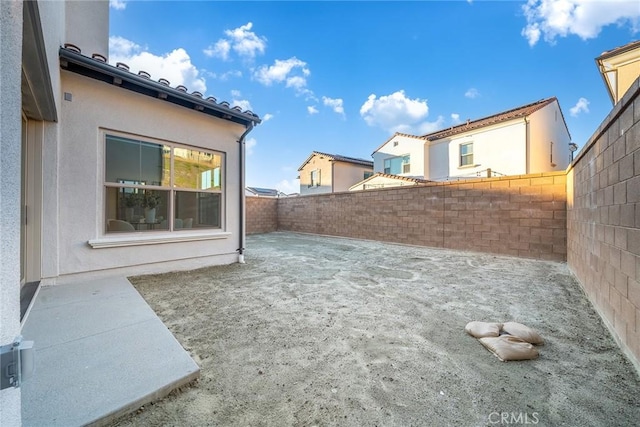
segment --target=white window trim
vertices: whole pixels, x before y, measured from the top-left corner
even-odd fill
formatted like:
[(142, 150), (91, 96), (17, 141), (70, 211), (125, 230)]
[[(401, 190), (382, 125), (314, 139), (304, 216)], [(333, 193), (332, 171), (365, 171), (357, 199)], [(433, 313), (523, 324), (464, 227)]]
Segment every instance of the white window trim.
[(478, 166), (475, 162), (475, 152), (474, 150), (471, 154), (472, 158), (473, 161), (469, 164), (465, 165), (462, 165), (462, 146), (467, 145), (474, 145), (474, 141), (465, 141), (467, 142), (463, 142), (458, 145), (458, 169), (464, 169), (473, 168)]
[[(102, 237), (87, 241), (92, 248), (130, 246), (137, 246), (136, 242), (140, 242), (139, 245), (147, 245), (151, 244), (203, 240), (210, 240), (227, 238), (231, 233), (227, 232), (226, 214), (227, 194), (227, 152), (210, 148), (193, 146), (173, 141), (106, 128), (101, 128), (99, 133), (102, 146), (102, 160), (99, 164), (98, 170), (101, 180), (97, 180), (98, 191), (102, 192), (100, 211), (98, 218), (103, 219), (98, 223), (105, 224), (107, 220), (105, 213), (106, 193), (105, 188), (109, 186), (105, 179), (106, 139), (107, 135), (138, 140), (142, 140), (161, 145), (168, 145), (174, 148), (198, 149), (213, 152), (221, 155), (223, 171), (221, 178), (221, 197), (220, 228), (201, 229), (197, 234), (191, 234), (183, 229), (150, 231), (142, 233), (138, 231), (134, 232), (108, 233), (103, 224), (99, 231)], [(161, 191), (183, 191), (173, 186), (173, 175), (170, 189), (163, 187)], [(171, 163), (173, 168), (173, 149), (171, 155)], [(149, 189), (159, 189), (154, 186), (148, 186)], [(194, 239), (194, 235), (202, 237)], [(117, 242), (126, 242), (121, 245)], [(108, 242), (114, 242), (113, 246)], [(102, 243), (107, 241), (106, 246)]]
[(161, 234), (157, 233), (143, 233), (138, 233), (134, 235), (129, 233), (120, 235), (116, 237), (108, 237), (89, 240), (87, 243), (94, 249), (113, 248), (117, 247), (136, 246), (151, 245), (167, 243), (176, 243), (200, 241), (226, 239), (233, 234), (229, 232), (203, 233), (173, 233), (165, 232)]

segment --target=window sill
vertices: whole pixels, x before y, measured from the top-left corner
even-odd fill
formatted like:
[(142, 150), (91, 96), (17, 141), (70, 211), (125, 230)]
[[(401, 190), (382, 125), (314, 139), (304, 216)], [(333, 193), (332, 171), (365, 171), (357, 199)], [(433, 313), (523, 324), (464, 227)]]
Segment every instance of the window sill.
[(134, 246), (151, 245), (169, 243), (177, 243), (199, 241), (225, 239), (233, 234), (229, 232), (221, 232), (202, 234), (204, 233), (191, 233), (173, 232), (171, 233), (149, 233), (152, 235), (127, 235), (104, 237), (96, 239), (90, 240), (87, 243), (94, 249)]
[(471, 164), (473, 165), (458, 166), (458, 169), (469, 169), (481, 166), (478, 164)]

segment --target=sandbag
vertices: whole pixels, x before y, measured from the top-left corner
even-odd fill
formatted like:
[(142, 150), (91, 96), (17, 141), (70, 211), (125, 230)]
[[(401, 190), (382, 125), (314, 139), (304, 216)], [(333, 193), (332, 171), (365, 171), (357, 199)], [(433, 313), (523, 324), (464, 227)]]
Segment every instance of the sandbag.
[(465, 331), (470, 335), (476, 338), (489, 337), (497, 337), (499, 336), (502, 325), (501, 323), (497, 323), (474, 321), (470, 321), (465, 327)]
[(519, 338), (529, 343), (537, 345), (543, 345), (544, 341), (542, 337), (533, 329), (527, 326), (520, 323), (514, 322), (505, 322), (502, 327), (502, 331), (508, 334)]
[(533, 345), (515, 336), (509, 335), (502, 335), (497, 337), (488, 337), (480, 338), (479, 340), (485, 348), (486, 348), (502, 361), (529, 360), (538, 358), (538, 352)]

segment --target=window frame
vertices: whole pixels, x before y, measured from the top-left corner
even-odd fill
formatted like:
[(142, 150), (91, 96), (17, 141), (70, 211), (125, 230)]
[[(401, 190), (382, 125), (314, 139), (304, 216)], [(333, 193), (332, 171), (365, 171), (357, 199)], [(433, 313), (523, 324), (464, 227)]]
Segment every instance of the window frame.
[[(473, 141), (467, 141), (469, 142), (459, 143), (459, 168), (473, 167), (475, 165), (474, 160), (474, 154), (473, 145), (474, 145)], [(463, 153), (463, 147), (471, 147), (471, 153)], [(470, 162), (465, 164), (465, 160), (469, 159), (470, 157)]]
[[(402, 155), (389, 157), (384, 159), (383, 164), (383, 172), (386, 174), (401, 175), (405, 174), (409, 174), (411, 169), (410, 167), (411, 163), (411, 154), (404, 154)], [(400, 159), (400, 170), (395, 174), (392, 170), (392, 166), (391, 164), (393, 159)], [(407, 166), (409, 170), (405, 171), (405, 169)], [(387, 161), (389, 165), (387, 168)]]
[[(101, 214), (103, 227), (102, 234), (109, 237), (119, 235), (136, 235), (140, 236), (161, 233), (172, 235), (185, 232), (216, 233), (226, 232), (226, 217), (227, 179), (226, 175), (227, 167), (227, 152), (203, 147), (198, 147), (167, 140), (105, 129), (100, 132), (103, 156), (101, 164), (101, 179), (99, 183), (102, 193), (102, 203)], [(158, 145), (163, 149), (170, 147), (169, 164), (169, 186), (146, 184), (130, 184), (121, 179), (116, 182), (107, 181), (107, 140), (109, 136), (125, 139), (135, 142), (140, 142)], [(109, 188), (126, 188), (146, 190), (167, 192), (167, 212), (168, 228), (153, 230), (137, 230), (130, 232), (108, 232), (107, 227), (107, 193)], [(220, 156), (220, 184), (219, 189), (198, 189), (183, 187), (177, 187), (175, 181), (175, 148), (204, 152)], [(175, 228), (175, 206), (178, 192), (208, 193), (219, 194), (220, 205), (219, 210), (219, 226), (213, 227)]]
[[(321, 170), (317, 168), (310, 171), (310, 181), (308, 187), (309, 188), (316, 187), (320, 187), (321, 183)], [(318, 178), (314, 179), (314, 178), (314, 174), (316, 174)]]

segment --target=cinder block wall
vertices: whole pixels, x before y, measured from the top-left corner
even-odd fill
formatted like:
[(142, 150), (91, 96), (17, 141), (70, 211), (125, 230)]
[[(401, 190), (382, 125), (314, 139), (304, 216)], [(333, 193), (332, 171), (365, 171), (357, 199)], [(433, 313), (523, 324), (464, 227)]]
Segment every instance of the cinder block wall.
[(402, 187), (280, 199), (278, 203), (278, 229), (282, 230), (367, 239), (427, 246), (487, 252), (532, 258), (565, 261), (566, 254), (566, 174), (561, 172), (432, 184), (425, 186)]
[(254, 197), (248, 196), (245, 197), (246, 209), (246, 234), (252, 234), (267, 233), (277, 231), (277, 226), (278, 222), (277, 217), (277, 211), (278, 199), (276, 198)]
[(581, 283), (590, 299), (625, 351), (640, 370), (640, 95), (639, 80), (636, 80), (625, 96), (615, 107), (577, 157), (568, 173), (568, 266)]

